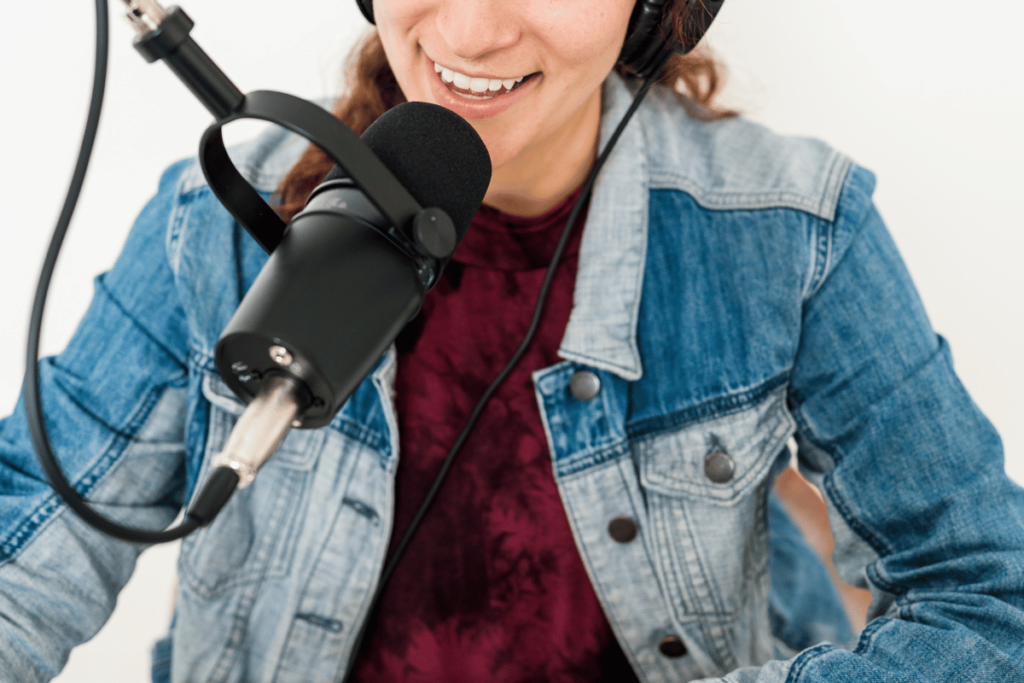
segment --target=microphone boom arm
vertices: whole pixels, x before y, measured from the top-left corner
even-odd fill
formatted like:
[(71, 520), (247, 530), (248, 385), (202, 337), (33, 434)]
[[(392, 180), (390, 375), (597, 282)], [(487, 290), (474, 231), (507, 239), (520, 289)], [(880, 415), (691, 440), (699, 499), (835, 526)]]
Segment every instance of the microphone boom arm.
[(165, 11), (155, 0), (125, 0), (129, 19), (138, 32), (133, 45), (148, 62), (164, 61), (216, 119), (204, 134), (200, 143), (199, 158), (204, 175), (216, 196), (265, 251), (272, 252), (280, 242), (286, 226), (273, 210), (242, 176), (228, 157), (220, 130), (227, 123), (241, 119), (259, 119), (280, 125), (304, 137), (322, 150), (343, 169), (386, 220), (414, 242), (420, 242), (408, 230), (414, 218), (424, 210), (406, 189), (348, 126), (315, 104), (284, 93), (269, 91), (241, 92), (189, 35), (194, 23), (179, 6)]

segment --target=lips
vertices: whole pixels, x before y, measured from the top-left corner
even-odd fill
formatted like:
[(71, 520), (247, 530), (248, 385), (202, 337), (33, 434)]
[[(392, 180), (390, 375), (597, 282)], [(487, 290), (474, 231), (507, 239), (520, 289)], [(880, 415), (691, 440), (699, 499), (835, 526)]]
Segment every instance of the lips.
[[(456, 72), (451, 71), (451, 82), (444, 82), (443, 73), (446, 68), (442, 64), (440, 72), (435, 62), (424, 54), (425, 66), (428, 70), (429, 85), (435, 102), (453, 111), (466, 119), (483, 119), (495, 117), (506, 111), (535, 89), (542, 80), (542, 74), (538, 72), (510, 79), (505, 79), (476, 77), (460, 74), (459, 82), (454, 81)], [(491, 80), (501, 81), (501, 87), (495, 91), (490, 90)], [(474, 78), (479, 78), (476, 91), (472, 88)], [(513, 80), (511, 89), (505, 86), (505, 80)], [(481, 92), (480, 88), (484, 80), (487, 84), (487, 89)], [(463, 78), (469, 78), (469, 84)], [(469, 87), (457, 87), (463, 85)]]

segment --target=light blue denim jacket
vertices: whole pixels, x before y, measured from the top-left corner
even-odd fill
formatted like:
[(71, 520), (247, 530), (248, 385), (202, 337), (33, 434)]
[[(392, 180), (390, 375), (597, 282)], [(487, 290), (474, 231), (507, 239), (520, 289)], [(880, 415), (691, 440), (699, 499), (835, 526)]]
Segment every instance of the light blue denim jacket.
[[(631, 121), (596, 185), (582, 242), (573, 311), (559, 351), (562, 362), (532, 374), (555, 476), (581, 557), (620, 646), (644, 683), (720, 678), (731, 682), (1024, 681), (1024, 494), (1004, 476), (1000, 439), (955, 377), (948, 347), (934, 332), (871, 198), (874, 177), (819, 141), (780, 137), (742, 118), (708, 124), (689, 119), (668, 92), (654, 92)], [(213, 346), (266, 257), (212, 196), (196, 163), (174, 165), (141, 215), (114, 269), (97, 278), (95, 300), (65, 353), (42, 362), (45, 408), (51, 437), (72, 481), (104, 513), (143, 528), (168, 525), (224, 441), (242, 407), (213, 370)], [(394, 353), (388, 353), (326, 429), (293, 432), (251, 487), (237, 493), (215, 522), (182, 542), (176, 615), (154, 671), (156, 681), (297, 683), (339, 681), (377, 580), (391, 530), (398, 437), (393, 399)], [(46, 681), (61, 669), (70, 649), (100, 629), (142, 548), (105, 538), (82, 523), (57, 500), (34, 458), (21, 405), (0, 426), (0, 681)], [(788, 460), (790, 437), (795, 437), (801, 469), (824, 493), (836, 541), (834, 561), (843, 578), (874, 593), (867, 629), (854, 640), (822, 568), (769, 492), (773, 478)], [(259, 190), (271, 193), (306, 143), (275, 131), (233, 151), (236, 163)], [(602, 142), (620, 120), (632, 95), (614, 75), (603, 90)], [(568, 380), (581, 368), (598, 374), (601, 392), (589, 402), (572, 397)], [(609, 519), (635, 519), (639, 532), (630, 543), (609, 536)], [(657, 644), (672, 635), (687, 646), (681, 658), (663, 655)], [(704, 459), (725, 452), (731, 466), (709, 478)]]

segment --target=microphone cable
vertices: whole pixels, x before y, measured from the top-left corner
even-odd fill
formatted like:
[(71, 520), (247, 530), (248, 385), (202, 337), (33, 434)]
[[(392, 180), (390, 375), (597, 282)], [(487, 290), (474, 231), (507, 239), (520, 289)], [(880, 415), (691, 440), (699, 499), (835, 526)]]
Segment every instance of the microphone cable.
[(93, 82), (86, 124), (71, 181), (41, 269), (30, 317), (26, 354), (26, 368), (24, 384), (24, 402), (29, 431), (38, 457), (57, 495), (86, 522), (101, 532), (126, 541), (145, 544), (165, 543), (179, 539), (211, 521), (233, 492), (238, 482), (236, 475), (228, 470), (217, 469), (209, 476), (179, 525), (163, 530), (145, 530), (120, 524), (94, 510), (70, 483), (64, 474), (53, 451), (46, 429), (40, 387), (39, 366), (39, 348), (44, 307), (54, 268), (82, 188), (97, 133), (105, 91), (109, 45), (107, 0), (95, 0), (96, 38)]
[(342, 682), (348, 681), (366, 633), (386, 584), (408, 546), (416, 530), (426, 515), (435, 499), (457, 455), (489, 400), (521, 359), (539, 327), (546, 298), (558, 264), (580, 213), (588, 201), (598, 174), (626, 126), (652, 86), (657, 82), (658, 76), (673, 53), (667, 50), (657, 67), (641, 86), (628, 109), (607, 142), (585, 182), (581, 193), (571, 211), (556, 247), (537, 298), (530, 325), (519, 346), (505, 366), (486, 389), (471, 413), (466, 423), (443, 462), (436, 477), (382, 573), (370, 603), (368, 611), (352, 650)]

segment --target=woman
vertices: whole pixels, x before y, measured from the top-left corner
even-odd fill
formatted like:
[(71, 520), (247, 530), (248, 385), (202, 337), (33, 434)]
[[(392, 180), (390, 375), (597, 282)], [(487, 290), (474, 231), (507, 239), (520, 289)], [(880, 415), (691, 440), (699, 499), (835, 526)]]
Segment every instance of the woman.
[[(740, 120), (705, 122), (687, 116), (669, 91), (654, 92), (625, 133), (589, 201), (586, 230), (569, 241), (537, 339), (489, 409), (437, 507), (418, 538), (445, 540), (440, 552), (414, 547), (385, 592), (358, 658), (351, 654), (392, 534), (404, 526), (432, 468), (471, 401), (504, 342), (525, 327), (530, 289), (599, 146), (629, 104), (632, 84), (608, 73), (618, 56), (632, 4), (611, 2), (604, 13), (523, 3), (478, 14), (479, 3), (383, 1), (374, 8), (384, 50), (405, 95), (461, 107), (487, 144), (496, 172), (477, 226), (427, 306), (327, 431), (293, 433), (253, 488), (238, 494), (214, 525), (185, 541), (170, 674), (177, 680), (337, 680), (353, 660), (356, 679), (489, 676), (503, 680), (685, 680), (731, 673), (732, 680), (863, 680), (900, 674), (933, 681), (962, 676), (964, 664), (991, 680), (1013, 680), (1020, 638), (1021, 585), (1013, 567), (1021, 552), (1020, 495), (1002, 476), (997, 437), (955, 382), (943, 343), (933, 335), (870, 200), (871, 176), (822, 144), (781, 139)], [(221, 443), (240, 406), (211, 370), (212, 343), (263, 261), (210, 197), (193, 165), (170, 170), (68, 351), (47, 366), (46, 382), (56, 390), (47, 410), (58, 451), (86, 453), (68, 466), (94, 499), (132, 506), (131, 523), (154, 527), (169, 521), (174, 503)], [(4, 653), (13, 678), (54, 667), (65, 647), (104, 618), (111, 593), (126, 579), (135, 550), (81, 533), (77, 521), (46, 507), (18, 417), (3, 423), (10, 494), (18, 493), (1, 579), (36, 589), (4, 590), (6, 618), (17, 626)], [(836, 530), (839, 572), (876, 593), (872, 622), (855, 653), (824, 644), (790, 659), (768, 661), (825, 639), (841, 640), (842, 625), (813, 586), (768, 587), (787, 572), (767, 572), (769, 561), (805, 556), (767, 493), (788, 438), (795, 432), (805, 473), (824, 489)], [(243, 150), (269, 192), (294, 161), (296, 144), (268, 138)], [(446, 87), (446, 70), (464, 77), (522, 81), (518, 89), (482, 103)], [(71, 552), (77, 561), (62, 567), (61, 590), (38, 591), (56, 558)], [(284, 201), (312, 164), (308, 158), (285, 183)], [(210, 253), (237, 253), (230, 268), (206, 262)], [(515, 315), (486, 317), (498, 301)], [(30, 614), (62, 634), (49, 639)], [(500, 299), (478, 295), (501, 284)]]

